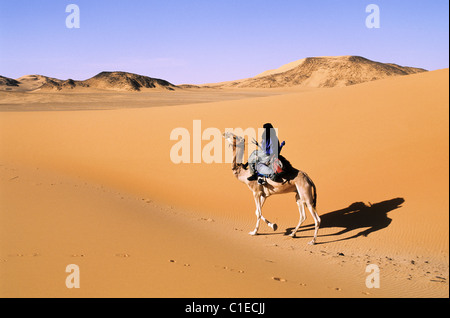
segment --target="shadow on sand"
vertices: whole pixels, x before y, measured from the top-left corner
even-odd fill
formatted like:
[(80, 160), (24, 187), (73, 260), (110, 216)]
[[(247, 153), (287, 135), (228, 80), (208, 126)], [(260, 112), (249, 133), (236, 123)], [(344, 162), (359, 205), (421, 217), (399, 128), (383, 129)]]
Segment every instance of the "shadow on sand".
[[(373, 204), (366, 205), (364, 202), (355, 202), (346, 208), (321, 215), (321, 224), (320, 229), (329, 228), (344, 228), (334, 234), (318, 235), (318, 237), (325, 237), (329, 236), (334, 237), (338, 237), (334, 240), (323, 242), (318, 242), (315, 244), (323, 244), (353, 239), (362, 236), (367, 236), (371, 233), (381, 230), (389, 226), (392, 220), (386, 215), (391, 211), (400, 208), (405, 201), (403, 198), (393, 198), (395, 199), (388, 200)], [(310, 230), (315, 225), (309, 225), (307, 226), (302, 226), (297, 233)], [(344, 237), (346, 233), (353, 231), (353, 230), (364, 229), (357, 233), (347, 237)], [(295, 228), (287, 228), (285, 234), (285, 235), (290, 234)]]

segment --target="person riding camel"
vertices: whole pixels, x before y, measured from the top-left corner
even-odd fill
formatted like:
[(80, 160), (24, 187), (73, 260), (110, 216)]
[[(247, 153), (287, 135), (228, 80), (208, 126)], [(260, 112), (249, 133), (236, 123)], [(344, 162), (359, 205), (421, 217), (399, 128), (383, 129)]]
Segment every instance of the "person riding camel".
[(276, 132), (271, 123), (267, 123), (263, 125), (264, 130), (261, 141), (261, 145), (255, 142), (258, 147), (250, 156), (248, 161), (250, 172), (253, 174), (247, 180), (252, 181), (258, 180), (259, 184), (264, 184), (266, 180), (258, 177), (266, 177), (273, 178), (274, 174), (273, 168), (271, 164), (274, 160), (278, 160), (278, 156), (281, 150), (282, 146), (279, 142)]

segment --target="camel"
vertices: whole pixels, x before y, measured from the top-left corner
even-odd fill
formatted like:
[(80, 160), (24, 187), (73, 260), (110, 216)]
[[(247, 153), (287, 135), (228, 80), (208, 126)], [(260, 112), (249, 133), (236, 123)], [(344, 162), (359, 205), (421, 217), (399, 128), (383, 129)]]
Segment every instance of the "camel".
[(261, 218), (274, 232), (278, 228), (277, 224), (269, 222), (262, 214), (262, 208), (267, 198), (272, 195), (288, 193), (295, 193), (295, 197), (299, 210), (299, 221), (295, 229), (291, 232), (290, 236), (295, 238), (299, 228), (306, 218), (305, 211), (305, 205), (309, 210), (315, 222), (315, 230), (313, 239), (308, 243), (313, 246), (316, 242), (321, 220), (316, 210), (317, 191), (314, 183), (306, 173), (292, 167), (288, 161), (280, 155), (279, 158), (287, 169), (286, 173), (280, 183), (267, 179), (263, 186), (256, 181), (250, 181), (246, 179), (251, 175), (249, 168), (248, 170), (246, 165), (242, 164), (245, 148), (245, 138), (236, 135), (230, 132), (227, 132), (222, 135), (228, 143), (232, 146), (233, 153), (232, 168), (233, 173), (238, 180), (246, 184), (253, 193), (256, 206), (255, 212), (257, 219), (255, 229), (248, 234), (257, 236)]

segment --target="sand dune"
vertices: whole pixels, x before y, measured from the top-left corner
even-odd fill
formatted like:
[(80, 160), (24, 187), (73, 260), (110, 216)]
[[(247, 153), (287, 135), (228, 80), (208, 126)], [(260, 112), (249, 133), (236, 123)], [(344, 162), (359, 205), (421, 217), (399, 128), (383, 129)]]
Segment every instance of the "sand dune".
[(252, 78), (216, 84), (221, 87), (256, 88), (271, 88), (296, 86), (305, 87), (336, 87), (347, 86), (387, 78), (392, 76), (407, 75), (427, 71), (423, 69), (410, 67), (405, 67), (390, 63), (385, 63), (375, 62), (359, 56), (339, 56), (335, 57), (314, 57), (306, 58), (286, 64), (277, 69), (266, 71)]
[(60, 80), (41, 75), (26, 75), (17, 79), (19, 83), (19, 87), (18, 87), (17, 91), (22, 91), (26, 92), (29, 91), (33, 91), (40, 88), (47, 83), (52, 81), (53, 82), (59, 82)]
[[(107, 111), (47, 112), (4, 112), (0, 114), (1, 229), (0, 234), (0, 296), (64, 296), (248, 297), (448, 297), (449, 177), (448, 69), (406, 76), (401, 76), (345, 87), (285, 93), (281, 95), (175, 106)], [(310, 215), (295, 240), (285, 236), (298, 222), (298, 213), (293, 194), (270, 197), (263, 210), (264, 215), (279, 226), (276, 232), (261, 225), (261, 235), (254, 237), (247, 235), (255, 223), (253, 198), (249, 190), (235, 179), (227, 163), (173, 164), (169, 155), (174, 142), (168, 138), (175, 127), (187, 128), (193, 134), (193, 120), (201, 120), (202, 128), (256, 128), (269, 121), (279, 128), (280, 140), (287, 140), (283, 153), (294, 166), (307, 172), (318, 188), (318, 211), (323, 221), (316, 246), (307, 245), (313, 233)], [(80, 265), (81, 289), (71, 291), (65, 287), (65, 266), (72, 263)], [(365, 283), (369, 263), (380, 267), (381, 289), (368, 289)], [(98, 98), (113, 98), (98, 92)], [(92, 102), (92, 108), (106, 101)]]

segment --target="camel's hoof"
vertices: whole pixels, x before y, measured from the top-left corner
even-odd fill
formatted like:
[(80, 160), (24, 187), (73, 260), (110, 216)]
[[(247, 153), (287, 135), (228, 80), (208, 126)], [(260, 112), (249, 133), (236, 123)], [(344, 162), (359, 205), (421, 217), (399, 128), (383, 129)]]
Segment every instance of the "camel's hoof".
[(316, 244), (315, 240), (310, 241), (308, 244), (311, 245), (315, 245)]
[(294, 232), (295, 233), (291, 233), (289, 236), (293, 238), (296, 238), (296, 233)]
[(253, 236), (257, 235), (257, 232), (256, 231), (252, 231), (248, 233), (249, 235)]
[(278, 227), (277, 224), (271, 223), (273, 224), (268, 225), (274, 230), (272, 231), (277, 231)]

